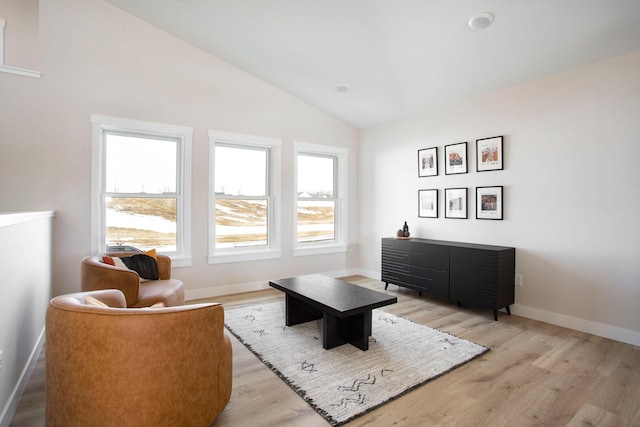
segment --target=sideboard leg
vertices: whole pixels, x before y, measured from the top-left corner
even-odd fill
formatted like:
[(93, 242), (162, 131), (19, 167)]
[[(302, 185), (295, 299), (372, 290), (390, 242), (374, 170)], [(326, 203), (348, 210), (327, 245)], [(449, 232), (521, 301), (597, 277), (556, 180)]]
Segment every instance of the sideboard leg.
[(385, 282), (385, 286), (384, 289), (387, 290), (388, 286), (388, 282)]
[(508, 305), (505, 307), (508, 314), (509, 315), (511, 315), (510, 308), (510, 306)]
[(498, 311), (497, 309), (493, 309), (494, 319), (496, 322), (498, 319)]

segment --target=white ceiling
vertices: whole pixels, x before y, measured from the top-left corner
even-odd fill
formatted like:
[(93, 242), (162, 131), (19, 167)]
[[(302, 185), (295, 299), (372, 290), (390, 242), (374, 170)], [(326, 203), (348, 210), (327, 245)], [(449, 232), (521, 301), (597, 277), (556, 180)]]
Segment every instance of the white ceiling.
[[(632, 51), (640, 49), (640, 0), (109, 0), (105, 0), (120, 8), (359, 128), (367, 127), (459, 99), (470, 97)], [(494, 24), (482, 31), (473, 31), (467, 25), (469, 18), (484, 11), (494, 15)], [(339, 93), (335, 86), (340, 83), (348, 85), (349, 91)]]

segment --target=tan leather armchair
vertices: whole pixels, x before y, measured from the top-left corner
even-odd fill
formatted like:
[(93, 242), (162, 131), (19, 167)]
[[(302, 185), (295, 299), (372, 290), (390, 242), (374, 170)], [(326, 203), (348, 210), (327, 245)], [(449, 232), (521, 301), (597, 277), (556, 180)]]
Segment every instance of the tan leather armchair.
[(107, 264), (102, 262), (103, 254), (115, 257), (132, 255), (132, 252), (116, 252), (118, 253), (99, 254), (86, 257), (82, 260), (81, 269), (81, 291), (88, 291), (106, 289), (118, 289), (124, 293), (126, 300), (127, 307), (148, 307), (158, 302), (162, 302), (167, 306), (176, 306), (184, 304), (184, 292), (183, 283), (179, 280), (171, 278), (171, 260), (168, 256), (157, 254), (157, 261), (160, 280), (145, 281), (141, 282), (136, 272)]
[[(119, 290), (105, 290), (57, 296), (50, 301), (46, 316), (46, 423), (47, 427), (130, 426), (210, 426), (229, 402), (232, 385), (232, 352), (230, 338), (223, 332), (224, 310), (220, 304), (201, 304), (162, 308), (127, 309), (124, 296)], [(90, 295), (111, 307), (105, 308), (85, 304), (85, 295)]]

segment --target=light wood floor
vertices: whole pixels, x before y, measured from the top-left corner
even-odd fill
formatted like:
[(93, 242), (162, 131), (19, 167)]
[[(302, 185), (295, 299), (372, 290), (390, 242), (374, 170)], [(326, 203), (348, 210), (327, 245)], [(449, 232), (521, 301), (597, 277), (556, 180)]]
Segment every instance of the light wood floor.
[[(454, 304), (418, 296), (416, 292), (390, 285), (387, 292), (398, 297), (398, 303), (384, 308), (388, 312), (462, 337), (491, 348), (485, 355), (351, 422), (348, 426), (539, 426), (640, 426), (640, 347), (633, 346), (501, 312), (498, 323), (494, 321), (490, 310), (459, 308)], [(326, 421), (231, 335), (234, 354), (233, 393), (229, 405), (216, 421), (213, 427), (242, 426), (329, 426)], [(11, 426), (44, 426), (44, 359), (42, 355), (20, 403)], [(283, 298), (275, 289), (217, 298), (226, 308)], [(345, 280), (382, 291), (384, 283), (354, 275)]]

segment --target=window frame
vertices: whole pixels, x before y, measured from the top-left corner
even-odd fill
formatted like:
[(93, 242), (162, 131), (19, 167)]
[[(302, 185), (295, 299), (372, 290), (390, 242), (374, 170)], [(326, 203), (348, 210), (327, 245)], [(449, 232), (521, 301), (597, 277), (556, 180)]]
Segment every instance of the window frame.
[(0, 18), (0, 72), (36, 78), (41, 78), (41, 72), (39, 71), (31, 70), (18, 67), (10, 66), (5, 64), (5, 34), (6, 20)]
[[(348, 148), (298, 142), (293, 142), (293, 149), (293, 231), (293, 256), (301, 256), (347, 252), (347, 204)], [(297, 210), (299, 198), (298, 193), (298, 158), (299, 154), (332, 157), (336, 158), (336, 170), (334, 170), (334, 198), (335, 202), (334, 223), (334, 240), (313, 242), (298, 242), (298, 215)]]
[[(157, 123), (92, 114), (91, 118), (92, 128), (92, 195), (91, 218), (91, 253), (101, 253), (106, 251), (105, 230), (105, 193), (112, 193), (105, 190), (105, 178), (106, 172), (105, 133), (110, 132), (135, 137), (143, 137), (169, 139), (177, 140), (179, 145), (176, 173), (176, 252), (159, 252), (171, 257), (173, 267), (183, 267), (192, 265), (191, 245), (191, 174), (192, 142), (193, 128), (182, 126)], [(126, 193), (125, 197), (130, 197), (130, 193)], [(142, 193), (139, 197), (148, 197)], [(155, 195), (153, 197), (161, 197), (161, 194)]]
[[(281, 201), (279, 196), (281, 192), (281, 155), (282, 139), (213, 130), (209, 130), (209, 161), (208, 244), (208, 263), (213, 264), (282, 258), (281, 244)], [(215, 145), (230, 147), (267, 150), (267, 194), (264, 198), (268, 200), (267, 231), (267, 246), (251, 247), (216, 248), (216, 224), (215, 209), (216, 205), (215, 182)]]

